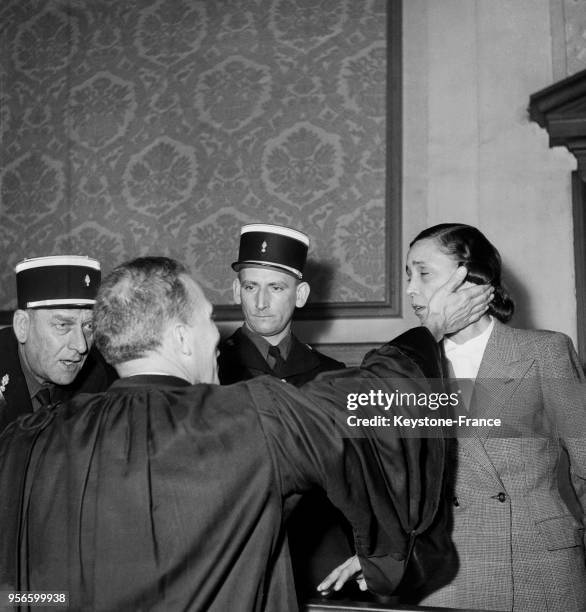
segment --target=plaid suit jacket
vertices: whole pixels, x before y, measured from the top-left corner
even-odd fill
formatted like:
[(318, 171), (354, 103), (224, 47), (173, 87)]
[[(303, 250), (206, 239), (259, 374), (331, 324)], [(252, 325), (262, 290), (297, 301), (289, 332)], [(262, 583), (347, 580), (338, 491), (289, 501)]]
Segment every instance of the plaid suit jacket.
[[(426, 605), (490, 610), (582, 612), (586, 611), (586, 578), (583, 533), (586, 498), (586, 399), (584, 377), (571, 341), (561, 333), (515, 329), (496, 322), (485, 350), (476, 381), (469, 416), (501, 417), (503, 427), (477, 429), (473, 434), (462, 434), (454, 444), (449, 463), (449, 495), (452, 501), (452, 532), (459, 558), (459, 568), (453, 582), (423, 600)], [(559, 493), (558, 467), (563, 445), (567, 448), (576, 492), (581, 497), (582, 523), (572, 515)]]

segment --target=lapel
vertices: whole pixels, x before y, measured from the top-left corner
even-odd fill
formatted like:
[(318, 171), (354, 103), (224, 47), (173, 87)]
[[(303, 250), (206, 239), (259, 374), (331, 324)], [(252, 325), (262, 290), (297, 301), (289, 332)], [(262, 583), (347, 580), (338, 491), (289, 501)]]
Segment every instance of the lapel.
[(513, 330), (495, 320), (494, 328), (486, 347), (476, 380), (475, 389), (471, 406), (471, 413), (494, 418), (500, 416), (514, 393), (534, 362), (534, 358), (526, 358), (521, 351)]
[[(523, 358), (512, 330), (495, 319), (494, 327), (485, 349), (476, 380), (470, 408), (470, 417), (475, 418), (497, 418), (501, 416), (506, 406), (510, 405), (509, 400), (530, 368), (534, 360)], [(475, 428), (474, 435), (464, 436), (459, 439), (459, 444), (462, 451), (479, 463), (486, 470), (499, 480), (497, 472), (486, 450), (484, 443), (487, 438), (492, 435), (498, 436), (498, 432), (493, 428)]]
[[(6, 423), (12, 421), (22, 414), (32, 412), (32, 405), (25, 377), (22, 371), (18, 354), (18, 343), (11, 328), (6, 328), (0, 332), (0, 380), (7, 374), (8, 380), (3, 393), (6, 402), (0, 402), (0, 428)], [(3, 416), (1, 412), (6, 411)]]
[(310, 371), (320, 366), (320, 361), (316, 354), (304, 344), (297, 339), (295, 335), (291, 336), (291, 344), (288, 356), (283, 368), (282, 378), (286, 378)]
[(235, 364), (247, 371), (249, 375), (253, 377), (264, 373), (273, 375), (273, 373), (266, 361), (251, 340), (242, 332), (241, 327), (233, 334), (235, 353)]

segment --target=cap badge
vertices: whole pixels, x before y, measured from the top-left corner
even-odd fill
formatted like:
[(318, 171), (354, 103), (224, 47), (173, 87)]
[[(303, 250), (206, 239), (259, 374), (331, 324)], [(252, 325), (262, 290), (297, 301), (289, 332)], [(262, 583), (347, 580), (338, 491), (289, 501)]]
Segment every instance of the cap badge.
[(268, 246), (266, 241), (263, 241), (262, 245), (261, 246), (261, 253), (266, 253), (267, 247)]
[(84, 278), (84, 280), (86, 287), (89, 287), (90, 285), (90, 279), (89, 275), (86, 274)]

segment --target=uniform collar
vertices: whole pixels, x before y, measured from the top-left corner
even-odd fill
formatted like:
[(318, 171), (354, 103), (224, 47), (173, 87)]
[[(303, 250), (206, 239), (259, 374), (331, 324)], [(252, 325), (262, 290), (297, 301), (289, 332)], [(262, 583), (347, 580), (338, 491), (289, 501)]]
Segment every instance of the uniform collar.
[(32, 401), (38, 391), (44, 388), (51, 390), (56, 386), (52, 384), (41, 384), (34, 375), (27, 363), (24, 357), (22, 344), (18, 343), (18, 357), (25, 380), (29, 395)]
[[(241, 328), (242, 333), (253, 343), (262, 356), (266, 362), (268, 358), (269, 349), (271, 345), (265, 338), (249, 329), (245, 324)], [(292, 340), (292, 334), (290, 330), (286, 337), (282, 339), (280, 343), (277, 345), (283, 359), (286, 360), (290, 352)]]

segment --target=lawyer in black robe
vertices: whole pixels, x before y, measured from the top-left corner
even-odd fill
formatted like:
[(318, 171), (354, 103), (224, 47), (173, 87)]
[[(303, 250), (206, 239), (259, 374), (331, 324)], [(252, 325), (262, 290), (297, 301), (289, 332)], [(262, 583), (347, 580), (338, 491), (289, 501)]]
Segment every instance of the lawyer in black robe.
[[(396, 427), (354, 427), (352, 437), (343, 437), (334, 422), (345, 428), (347, 394), (377, 386), (385, 391), (419, 392), (429, 390), (426, 380), (442, 376), (437, 342), (424, 327), (410, 331), (367, 356), (361, 368), (329, 373), (299, 389), (268, 376), (229, 386), (194, 384), (170, 376), (144, 375), (120, 379), (106, 392), (91, 396), (83, 394), (56, 408), (44, 409), (10, 424), (0, 438), (0, 523), (0, 590), (68, 591), (72, 610), (95, 610), (286, 611), (298, 609), (287, 558), (279, 556), (283, 534), (283, 509), (288, 497), (321, 486), (353, 526), (356, 548), (370, 589), (390, 594), (399, 582), (413, 539), (431, 523), (438, 505), (444, 462), (444, 442), (439, 438), (405, 438)], [(364, 417), (382, 414), (378, 407), (364, 406), (351, 414)]]

